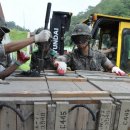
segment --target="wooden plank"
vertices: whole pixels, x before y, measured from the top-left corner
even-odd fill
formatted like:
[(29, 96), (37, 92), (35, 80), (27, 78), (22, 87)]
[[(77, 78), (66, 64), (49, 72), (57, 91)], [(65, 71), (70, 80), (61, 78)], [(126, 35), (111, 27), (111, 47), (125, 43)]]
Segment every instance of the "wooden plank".
[(121, 79), (129, 79), (130, 80), (128, 75), (124, 76), (119, 76), (114, 73), (105, 72), (101, 71), (96, 71), (82, 70), (76, 70), (76, 74), (78, 74), (82, 76), (82, 75), (85, 76), (89, 76), (87, 77), (91, 76), (96, 77), (96, 76), (101, 77), (108, 77), (113, 78), (114, 77), (118, 79), (118, 78)]
[[(87, 109), (86, 109), (82, 107), (77, 107), (79, 108), (75, 108), (74, 110), (69, 113), (69, 126), (68, 124), (69, 128), (67, 129), (72, 130), (95, 130), (96, 128), (96, 123), (97, 122), (93, 121), (92, 116)], [(88, 106), (95, 114), (96, 112), (97, 110), (98, 112), (98, 108), (97, 106), (99, 105), (95, 104), (87, 104), (87, 108)]]
[(68, 103), (66, 102), (57, 102), (56, 105), (56, 119), (55, 126), (55, 130), (67, 130), (68, 126)]
[(114, 130), (115, 119), (116, 115), (116, 106), (117, 105), (113, 104), (112, 105), (111, 117), (110, 126), (110, 130)]
[[(16, 130), (16, 113), (9, 108), (5, 107), (4, 106), (1, 110), (0, 108), (0, 130)], [(16, 105), (13, 103), (6, 103), (9, 105), (15, 108), (16, 108)]]
[(71, 81), (65, 82), (67, 81), (48, 81), (50, 91), (52, 92), (55, 91), (79, 91), (80, 90), (79, 87), (78, 87)]
[(124, 96), (126, 95), (120, 96), (122, 95), (118, 96), (114, 96), (112, 95), (113, 98), (117, 100), (130, 100), (130, 95), (128, 96), (129, 95)]
[[(76, 121), (78, 117), (77, 118), (78, 111), (77, 113), (78, 109), (74, 109), (73, 111), (69, 112), (68, 119), (68, 130), (76, 130)], [(75, 105), (76, 104), (70, 104), (69, 107), (69, 109)]]
[(100, 97), (91, 97), (91, 100), (99, 100), (97, 101), (104, 100), (113, 101), (115, 100), (111, 97), (107, 97), (104, 96)]
[(111, 120), (112, 106), (112, 102), (110, 101), (101, 101), (101, 106), (99, 115), (98, 130), (110, 130)]
[(23, 92), (15, 92), (11, 93), (11, 92), (4, 93), (0, 93), (0, 97), (49, 97), (50, 95), (50, 93), (48, 91), (38, 92), (25, 91)]
[(53, 98), (52, 97), (53, 101), (57, 102), (56, 101), (60, 102), (65, 101), (69, 102), (71, 104), (96, 104), (100, 102), (100, 100), (106, 100), (110, 101), (114, 100), (110, 97), (71, 97), (67, 98), (66, 96), (66, 98), (60, 97), (58, 98)]
[[(90, 130), (95, 130), (97, 126), (96, 127), (96, 122), (98, 121), (93, 121), (92, 116), (89, 112), (88, 114), (88, 122), (85, 123), (87, 123), (86, 126), (87, 124), (87, 129)], [(88, 107), (94, 112), (95, 116), (96, 116), (96, 115), (99, 110), (99, 104), (87, 104)]]
[(47, 112), (47, 103), (43, 102), (34, 102), (34, 130), (46, 130), (46, 125), (47, 123), (46, 124), (47, 120), (46, 122)]
[(54, 130), (55, 128), (55, 120), (56, 116), (55, 118), (56, 112), (56, 105), (54, 104), (49, 104), (48, 106), (47, 119), (47, 130)]
[(130, 91), (128, 90), (127, 92), (125, 89), (125, 92), (119, 92), (121, 91), (117, 92), (113, 92), (110, 94), (114, 97), (122, 97), (123, 100), (123, 96), (125, 98), (129, 98), (130, 96)]
[(86, 81), (86, 79), (81, 77), (75, 77), (61, 76), (56, 76), (58, 77), (54, 76), (47, 76), (47, 80), (50, 81), (67, 81), (65, 82), (70, 81), (78, 81), (79, 82)]
[(5, 86), (6, 85), (0, 85), (0, 97), (5, 96), (9, 97), (12, 96), (21, 97), (21, 96), (25, 97), (26, 95), (26, 97), (31, 96), (47, 96), (49, 95), (47, 83), (43, 81), (30, 81), (32, 82), (26, 81), (11, 81), (10, 84)]
[(118, 76), (114, 73), (104, 72), (99, 71), (95, 71), (81, 70), (76, 70), (76, 74), (80, 75), (81, 77), (85, 78), (89, 81), (100, 81), (105, 82), (103, 81), (117, 82), (128, 82), (129, 84), (130, 80), (130, 79), (128, 75), (124, 76)]
[(128, 130), (129, 123), (130, 117), (130, 101), (125, 100), (127, 101), (123, 100), (121, 102), (121, 107), (119, 121), (118, 126), (118, 130)]
[(78, 108), (77, 111), (77, 116), (75, 124), (76, 122), (75, 126), (76, 124), (75, 129), (78, 130), (86, 130), (87, 127), (88, 117), (89, 112), (84, 108)]
[(45, 77), (15, 77), (11, 76), (7, 78), (7, 81), (45, 81)]
[(8, 102), (12, 102), (15, 101), (15, 103), (22, 104), (33, 104), (33, 102), (38, 101), (42, 102), (42, 101), (46, 102), (47, 101), (51, 101), (51, 98), (49, 97), (0, 97), (0, 101)]
[(85, 104), (89, 103), (90, 104), (99, 102), (99, 99), (98, 101), (96, 100), (97, 101), (90, 99), (92, 98), (86, 97), (87, 98), (83, 97), (85, 98), (79, 97), (75, 98), (77, 97), (66, 98), (62, 98), (60, 97), (58, 98), (53, 98), (53, 101), (58, 102), (62, 102), (66, 101), (72, 104)]
[(12, 94), (12, 92), (25, 91), (29, 91), (29, 90), (33, 92), (35, 91), (40, 92), (38, 91), (43, 91), (48, 90), (47, 85), (48, 84), (44, 81), (30, 81), (32, 82), (26, 81), (10, 81), (10, 84), (6, 85), (2, 85), (2, 83), (0, 86), (1, 92), (5, 92), (10, 91)]
[(33, 116), (34, 112), (33, 109), (33, 105), (29, 105), (28, 104), (24, 105), (21, 105), (16, 109), (20, 111), (23, 116), (26, 120), (23, 122), (20, 120), (19, 116), (17, 116), (17, 130), (33, 130), (34, 129)]
[(109, 91), (110, 92), (112, 96), (124, 96), (122, 95), (126, 96), (124, 95), (130, 95), (130, 84), (127, 82), (119, 82), (115, 81), (117, 82), (107, 81), (92, 81), (90, 82), (98, 88), (104, 91)]
[(117, 130), (118, 126), (119, 118), (120, 114), (120, 110), (121, 104), (119, 102), (115, 102), (116, 108), (116, 109), (115, 113), (116, 111), (115, 115), (114, 126), (114, 130)]
[(65, 97), (63, 98), (67, 97), (65, 98), (72, 97), (109, 97), (109, 92), (105, 91), (52, 91), (54, 92), (50, 92), (52, 93), (52, 97), (54, 98)]
[(88, 82), (74, 82), (76, 81), (72, 82), (82, 91), (101, 91), (93, 85)]

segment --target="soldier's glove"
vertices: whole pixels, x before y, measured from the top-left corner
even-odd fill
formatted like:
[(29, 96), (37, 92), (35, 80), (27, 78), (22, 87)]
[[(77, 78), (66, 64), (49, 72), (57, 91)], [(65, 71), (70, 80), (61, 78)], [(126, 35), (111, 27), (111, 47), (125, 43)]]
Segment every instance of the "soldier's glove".
[(55, 61), (54, 64), (57, 68), (57, 73), (60, 75), (64, 75), (66, 73), (67, 69), (67, 64), (65, 62), (59, 61)]
[(21, 65), (30, 59), (30, 57), (25, 54), (25, 53), (21, 51), (17, 51), (17, 61), (15, 61), (15, 64), (19, 66)]
[(48, 30), (42, 30), (40, 33), (35, 35), (35, 42), (45, 42), (49, 41), (49, 40), (51, 37), (51, 32)]
[(120, 76), (125, 76), (126, 74), (126, 73), (116, 66), (115, 65), (112, 69), (112, 73), (115, 73)]

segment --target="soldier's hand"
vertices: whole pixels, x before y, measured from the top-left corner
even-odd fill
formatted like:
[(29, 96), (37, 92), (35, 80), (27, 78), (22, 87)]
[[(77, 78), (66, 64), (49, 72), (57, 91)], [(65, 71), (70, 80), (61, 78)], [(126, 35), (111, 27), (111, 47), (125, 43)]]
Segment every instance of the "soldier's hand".
[(51, 37), (51, 32), (48, 30), (42, 30), (40, 33), (35, 35), (35, 42), (47, 42)]
[(21, 65), (30, 59), (31, 58), (24, 53), (25, 52), (19, 51), (17, 53), (17, 61), (14, 63), (19, 66)]
[(127, 74), (125, 72), (118, 67), (116, 66), (115, 65), (112, 69), (112, 72), (115, 73), (120, 76), (125, 76)]
[(111, 49), (111, 52), (115, 52), (116, 50), (116, 48), (114, 47), (109, 48)]
[(67, 68), (67, 64), (65, 62), (59, 61), (55, 61), (54, 64), (57, 68), (57, 73), (60, 75), (64, 75), (66, 72)]

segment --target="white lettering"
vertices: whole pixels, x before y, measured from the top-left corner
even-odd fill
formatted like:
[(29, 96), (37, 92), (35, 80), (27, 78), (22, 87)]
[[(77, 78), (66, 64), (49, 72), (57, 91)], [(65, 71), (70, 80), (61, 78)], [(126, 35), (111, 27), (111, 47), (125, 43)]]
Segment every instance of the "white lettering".
[(53, 35), (54, 33), (53, 40), (53, 48), (54, 50), (58, 49), (58, 38), (59, 40), (58, 33), (59, 29), (58, 28), (54, 28), (54, 30)]

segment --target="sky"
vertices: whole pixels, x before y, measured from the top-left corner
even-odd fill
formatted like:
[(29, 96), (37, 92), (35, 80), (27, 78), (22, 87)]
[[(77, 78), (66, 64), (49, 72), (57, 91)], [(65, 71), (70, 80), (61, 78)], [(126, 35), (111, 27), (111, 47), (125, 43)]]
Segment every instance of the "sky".
[(5, 20), (8, 21), (13, 21), (18, 25), (22, 27), (26, 27), (24, 28), (29, 29), (32, 31), (40, 27), (44, 27), (44, 23), (45, 19), (47, 4), (49, 2), (51, 2), (51, 12), (50, 17), (52, 16), (52, 12), (55, 11), (59, 11), (70, 12), (74, 15), (73, 16), (78, 14), (79, 12), (83, 12), (87, 10), (88, 6), (95, 6), (102, 0), (0, 0), (3, 10), (5, 16)]

